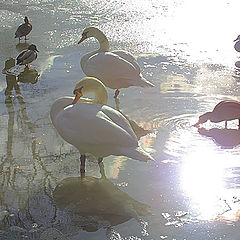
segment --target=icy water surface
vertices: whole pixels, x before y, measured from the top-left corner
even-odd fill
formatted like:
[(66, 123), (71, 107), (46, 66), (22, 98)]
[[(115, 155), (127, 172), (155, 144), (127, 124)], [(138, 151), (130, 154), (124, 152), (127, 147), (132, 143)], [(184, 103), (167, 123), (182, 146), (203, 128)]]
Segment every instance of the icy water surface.
[[(3, 71), (0, 80), (0, 184), (0, 239), (75, 239), (148, 240), (152, 239), (201, 240), (239, 240), (240, 196), (240, 133), (237, 120), (229, 122), (228, 129), (224, 129), (224, 123), (215, 124), (206, 123), (198, 129), (191, 126), (197, 121), (200, 114), (212, 110), (219, 101), (227, 99), (240, 101), (239, 94), (239, 73), (235, 65), (239, 55), (233, 48), (233, 41), (239, 34), (236, 23), (240, 5), (239, 1), (141, 0), (137, 1), (125, 0), (26, 1), (28, 0), (14, 1), (0, 1), (0, 66)], [(77, 46), (84, 28), (91, 25), (99, 27), (107, 36), (112, 49), (124, 49), (131, 52), (136, 56), (144, 77), (155, 84), (155, 88), (141, 88), (133, 87), (121, 90), (119, 98), (121, 111), (140, 126), (152, 131), (140, 140), (142, 147), (153, 155), (157, 162), (144, 163), (123, 157), (110, 156), (105, 158), (100, 169), (94, 157), (88, 157), (85, 178), (79, 176), (79, 153), (74, 147), (63, 141), (51, 124), (49, 116), (50, 107), (55, 99), (62, 96), (71, 96), (75, 83), (84, 76), (80, 67), (80, 60), (83, 55), (99, 46), (93, 38)], [(39, 51), (38, 59), (33, 63), (29, 71), (19, 68), (11, 74), (6, 74), (5, 66), (11, 64), (11, 59), (31, 43), (36, 44)], [(34, 26), (27, 42), (19, 42), (13, 37), (17, 27), (27, 15)], [(108, 89), (110, 106), (115, 107), (114, 90)]]

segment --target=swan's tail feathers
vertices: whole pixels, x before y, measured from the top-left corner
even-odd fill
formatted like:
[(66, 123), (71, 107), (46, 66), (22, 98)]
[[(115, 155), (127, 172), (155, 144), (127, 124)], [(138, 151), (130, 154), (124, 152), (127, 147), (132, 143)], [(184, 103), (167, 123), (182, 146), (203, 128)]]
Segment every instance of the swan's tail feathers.
[(141, 80), (140, 86), (143, 87), (155, 87), (155, 85), (151, 83), (151, 82), (147, 80), (142, 76), (140, 75), (142, 82)]
[(129, 157), (133, 159), (146, 162), (149, 161), (155, 161), (153, 157), (148, 153), (144, 151), (141, 147), (132, 147), (130, 148), (122, 148), (121, 151), (122, 155)]

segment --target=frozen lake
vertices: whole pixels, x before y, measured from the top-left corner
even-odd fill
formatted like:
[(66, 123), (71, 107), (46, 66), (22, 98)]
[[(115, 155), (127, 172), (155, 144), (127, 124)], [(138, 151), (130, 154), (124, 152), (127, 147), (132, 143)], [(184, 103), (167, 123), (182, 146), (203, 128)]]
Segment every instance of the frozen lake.
[[(240, 232), (240, 132), (237, 120), (228, 123), (228, 129), (224, 129), (224, 123), (205, 123), (199, 130), (192, 126), (198, 119), (199, 115), (212, 110), (217, 103), (223, 100), (233, 100), (240, 101), (240, 74), (235, 64), (239, 59), (239, 53), (234, 50), (234, 41), (240, 33), (236, 23), (239, 12), (240, 2), (236, 0), (205, 1), (177, 0), (77, 0), (69, 1), (31, 0), (0, 1), (0, 68), (4, 70), (7, 59), (16, 57), (20, 51), (32, 43), (36, 45), (39, 51), (37, 60), (32, 63), (28, 74), (22, 73), (18, 76), (1, 73), (0, 82), (0, 218), (0, 239), (63, 239), (76, 240), (80, 239), (97, 240), (101, 239), (122, 240), (157, 240), (161, 239), (174, 240), (238, 240)], [(92, 157), (88, 158), (86, 164), (86, 179), (79, 178), (79, 152), (60, 137), (50, 121), (49, 112), (52, 104), (58, 97), (71, 96), (76, 82), (85, 76), (80, 67), (80, 60), (82, 56), (98, 47), (96, 39), (89, 39), (78, 45), (83, 29), (89, 26), (96, 26), (104, 32), (110, 43), (111, 50), (123, 49), (132, 53), (137, 59), (144, 77), (154, 84), (154, 88), (131, 87), (127, 89), (121, 89), (119, 97), (121, 111), (140, 126), (152, 132), (140, 139), (140, 145), (154, 157), (157, 161), (147, 163), (136, 161), (123, 156), (108, 156), (103, 161), (106, 178), (102, 178), (96, 160)], [(18, 26), (23, 22), (24, 16), (28, 16), (33, 26), (27, 42), (15, 40), (14, 34)], [(114, 90), (108, 88), (109, 100), (108, 105), (115, 108)]]

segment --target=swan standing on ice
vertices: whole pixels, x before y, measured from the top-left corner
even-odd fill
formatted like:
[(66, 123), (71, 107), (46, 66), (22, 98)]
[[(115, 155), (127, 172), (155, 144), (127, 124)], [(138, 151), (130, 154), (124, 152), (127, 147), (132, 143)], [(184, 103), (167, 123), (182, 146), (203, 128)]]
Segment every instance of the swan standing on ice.
[[(111, 155), (123, 155), (137, 160), (144, 161), (153, 160), (153, 158), (140, 147), (136, 136), (127, 119), (118, 111), (106, 105), (108, 100), (108, 95), (105, 87), (102, 82), (95, 78), (91, 77), (85, 77), (77, 83), (73, 92), (76, 98), (68, 97), (63, 97), (56, 100), (51, 107), (50, 116), (53, 124), (63, 139), (74, 146), (79, 150), (81, 163), (80, 170), (81, 174), (85, 172), (85, 166), (86, 154), (90, 153), (96, 157), (99, 163), (104, 159), (102, 158)], [(80, 98), (89, 93), (94, 93), (94, 99)]]
[(113, 51), (109, 52), (109, 43), (107, 38), (102, 31), (95, 27), (88, 27), (82, 32), (82, 37), (78, 43), (79, 44), (88, 38), (93, 37), (97, 39), (100, 45), (100, 48), (83, 56), (81, 60), (81, 67), (84, 73), (88, 76), (96, 77), (97, 78), (104, 83), (104, 85), (112, 89), (116, 89), (114, 98), (118, 96), (120, 88), (127, 88), (131, 86), (150, 87), (154, 87), (154, 85), (145, 79), (140, 72), (140, 68), (135, 58), (129, 53), (125, 51), (121, 50)]

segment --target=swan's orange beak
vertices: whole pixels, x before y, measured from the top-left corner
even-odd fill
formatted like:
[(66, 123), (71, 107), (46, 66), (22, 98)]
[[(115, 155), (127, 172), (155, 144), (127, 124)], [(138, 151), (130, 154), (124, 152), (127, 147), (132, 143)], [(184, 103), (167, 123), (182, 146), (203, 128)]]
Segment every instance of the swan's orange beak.
[(80, 98), (82, 95), (83, 97), (82, 93), (76, 91), (76, 94), (74, 99), (72, 103), (72, 104), (76, 104)]
[(78, 44), (79, 44), (84, 41), (87, 37), (88, 36), (84, 34), (80, 40), (79, 40)]

